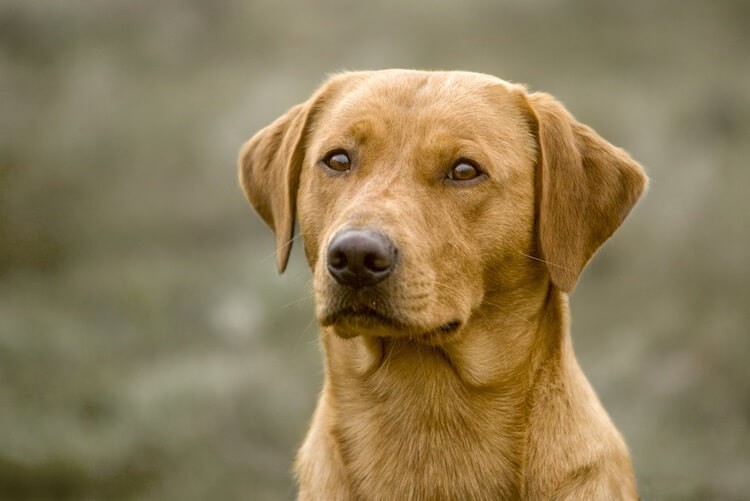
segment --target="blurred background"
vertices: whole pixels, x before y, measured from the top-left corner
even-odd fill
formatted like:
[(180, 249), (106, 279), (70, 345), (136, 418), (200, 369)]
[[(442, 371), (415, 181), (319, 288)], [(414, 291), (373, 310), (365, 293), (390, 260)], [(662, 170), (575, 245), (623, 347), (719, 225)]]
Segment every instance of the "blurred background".
[(297, 243), (288, 272), (276, 275), (273, 236), (245, 201), (236, 181), (235, 159), (240, 143), (309, 94), (334, 70), (399, 67), (487, 72), (556, 95), (580, 119), (641, 161), (651, 178), (650, 192), (589, 266), (572, 296), (573, 337), (580, 363), (629, 444), (643, 499), (747, 499), (750, 492), (750, 228), (750, 168), (750, 3), (745, 1), (565, 2), (557, 0), (377, 2), (196, 0), (181, 2), (0, 0), (0, 499), (291, 500), (296, 495), (290, 463), (306, 429), (323, 377), (311, 296), (311, 278)]

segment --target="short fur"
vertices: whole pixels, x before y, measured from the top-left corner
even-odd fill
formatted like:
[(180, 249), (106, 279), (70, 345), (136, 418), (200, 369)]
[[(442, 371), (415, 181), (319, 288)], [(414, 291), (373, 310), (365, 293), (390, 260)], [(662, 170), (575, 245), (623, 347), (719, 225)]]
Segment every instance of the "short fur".
[[(391, 70), (336, 74), (306, 102), (294, 108), (243, 145), (239, 160), (240, 182), (251, 203), (276, 234), (279, 271), (286, 267), (296, 215), (312, 273), (327, 370), (323, 390), (296, 464), (301, 500), (357, 500), (638, 499), (634, 477), (626, 446), (579, 367), (569, 338), (568, 295), (595, 250), (616, 230), (646, 187), (646, 175), (636, 162), (576, 120), (554, 98), (490, 76), (471, 73)], [(400, 250), (394, 274), (377, 286), (356, 290), (339, 285), (326, 271), (326, 247), (332, 236), (344, 227), (375, 228), (389, 236)], [(476, 182), (459, 183), (445, 179), (453, 164), (461, 157), (473, 159), (487, 175)], [(353, 163), (344, 173), (328, 170), (320, 160), (331, 150), (346, 149)], [(346, 316), (346, 308), (369, 308), (374, 317)]]

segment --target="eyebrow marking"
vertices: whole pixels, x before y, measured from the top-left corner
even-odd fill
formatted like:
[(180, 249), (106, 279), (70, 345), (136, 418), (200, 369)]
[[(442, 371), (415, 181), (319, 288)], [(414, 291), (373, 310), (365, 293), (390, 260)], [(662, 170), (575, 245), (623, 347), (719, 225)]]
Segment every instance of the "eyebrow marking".
[(376, 124), (376, 122), (367, 118), (363, 118), (365, 119), (360, 119), (354, 122), (350, 127), (351, 134), (358, 140), (361, 141), (365, 140), (373, 135), (379, 127)]

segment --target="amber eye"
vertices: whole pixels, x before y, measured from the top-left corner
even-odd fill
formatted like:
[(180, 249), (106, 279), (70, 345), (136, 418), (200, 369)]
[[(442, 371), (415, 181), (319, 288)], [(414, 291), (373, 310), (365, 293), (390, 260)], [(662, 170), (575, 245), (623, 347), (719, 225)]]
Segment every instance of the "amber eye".
[(481, 173), (479, 169), (473, 164), (465, 160), (459, 160), (452, 168), (449, 174), (449, 179), (457, 181), (468, 181), (477, 178)]
[(351, 162), (349, 156), (344, 152), (339, 150), (327, 154), (323, 160), (324, 164), (331, 169), (341, 172), (349, 170), (351, 167)]

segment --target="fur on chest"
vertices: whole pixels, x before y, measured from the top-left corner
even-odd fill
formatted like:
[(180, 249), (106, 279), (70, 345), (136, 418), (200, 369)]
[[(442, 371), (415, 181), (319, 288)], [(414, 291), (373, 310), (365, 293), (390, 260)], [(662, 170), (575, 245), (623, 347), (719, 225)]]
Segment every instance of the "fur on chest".
[[(467, 388), (440, 356), (423, 353), (392, 360), (388, 369), (367, 379), (346, 380), (346, 389), (333, 398), (336, 420), (330, 432), (342, 459), (343, 467), (359, 499), (411, 499), (415, 500), (468, 499), (510, 499), (519, 497), (524, 458), (524, 419), (519, 400), (507, 392), (477, 391)], [(520, 412), (508, 412), (516, 407)]]

